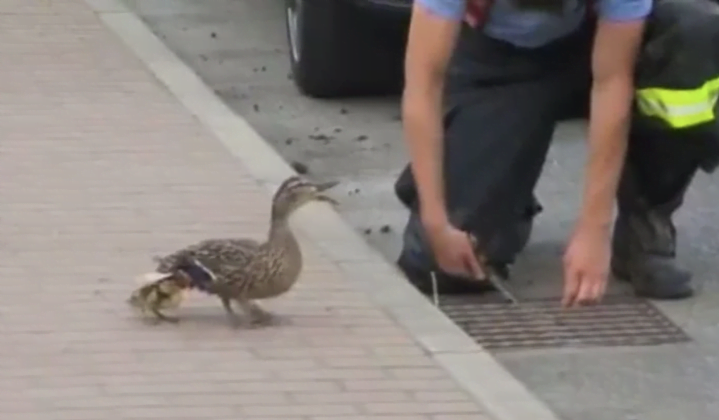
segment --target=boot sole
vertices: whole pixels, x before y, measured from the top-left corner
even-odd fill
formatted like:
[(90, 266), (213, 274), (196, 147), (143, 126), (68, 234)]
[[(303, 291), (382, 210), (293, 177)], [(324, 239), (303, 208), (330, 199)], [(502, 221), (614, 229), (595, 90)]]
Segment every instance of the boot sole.
[(658, 295), (659, 294), (645, 292), (637, 289), (634, 285), (630, 275), (623, 270), (612, 267), (612, 276), (619, 281), (632, 285), (635, 296), (648, 299), (669, 301), (680, 300), (692, 297), (695, 293), (693, 289), (688, 288), (681, 292)]

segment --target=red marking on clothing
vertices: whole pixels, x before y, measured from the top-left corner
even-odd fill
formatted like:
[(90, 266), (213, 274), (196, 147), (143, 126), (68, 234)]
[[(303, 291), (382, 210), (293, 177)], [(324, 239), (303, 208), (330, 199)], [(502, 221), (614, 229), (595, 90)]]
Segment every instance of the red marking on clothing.
[(489, 10), (493, 2), (492, 0), (468, 0), (467, 2), (465, 14), (465, 20), (470, 26), (475, 27), (483, 25), (487, 19)]

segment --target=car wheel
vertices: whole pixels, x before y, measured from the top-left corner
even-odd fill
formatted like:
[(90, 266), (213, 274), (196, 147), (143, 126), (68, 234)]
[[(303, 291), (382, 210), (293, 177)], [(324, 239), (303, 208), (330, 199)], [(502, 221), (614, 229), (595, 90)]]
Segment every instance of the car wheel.
[(324, 98), (385, 93), (395, 90), (401, 85), (401, 64), (403, 52), (398, 46), (404, 43), (400, 32), (394, 31), (400, 34), (398, 42), (388, 39), (396, 36), (385, 33), (379, 40), (373, 32), (374, 25), (382, 21), (375, 14), (359, 9), (348, 1), (338, 0), (286, 0), (286, 23), (292, 72), (295, 84), (302, 93), (311, 97)]

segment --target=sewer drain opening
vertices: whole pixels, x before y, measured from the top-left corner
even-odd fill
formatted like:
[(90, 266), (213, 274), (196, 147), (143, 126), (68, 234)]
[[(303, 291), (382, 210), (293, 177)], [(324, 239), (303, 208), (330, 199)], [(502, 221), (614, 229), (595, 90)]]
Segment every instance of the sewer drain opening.
[(520, 350), (548, 348), (637, 346), (647, 346), (688, 342), (689, 336), (648, 301), (631, 297), (619, 296), (610, 296), (602, 304), (565, 310), (560, 307), (556, 299), (524, 300), (518, 304), (496, 303), (486, 303), (486, 299), (469, 296), (439, 296), (439, 308), (453, 321), (484, 348), (492, 350)]

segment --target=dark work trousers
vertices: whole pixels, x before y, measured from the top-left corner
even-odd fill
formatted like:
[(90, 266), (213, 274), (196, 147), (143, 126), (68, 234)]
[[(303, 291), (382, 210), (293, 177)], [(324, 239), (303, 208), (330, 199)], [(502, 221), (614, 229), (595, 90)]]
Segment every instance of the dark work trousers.
[[(591, 82), (590, 59), (594, 24), (588, 23), (573, 34), (539, 49), (524, 49), (486, 36), (479, 30), (464, 27), (448, 73), (444, 124), (445, 128), (444, 174), (447, 205), (451, 220), (458, 227), (475, 234), (484, 245), (489, 260), (511, 263), (526, 241), (514, 237), (517, 224), (533, 217), (533, 193), (544, 164), (556, 124), (569, 109), (584, 108), (587, 113)], [(628, 158), (636, 169), (645, 194), (658, 204), (674, 195), (680, 184), (685, 185), (696, 169), (696, 157), (686, 152), (677, 154), (675, 141), (655, 139), (635, 124), (632, 128)], [(398, 197), (412, 211), (404, 233), (404, 246), (401, 258), (421, 270), (436, 270), (418, 215), (417, 193), (409, 165), (400, 176), (395, 186)], [(680, 172), (680, 176), (671, 175), (671, 171)]]

